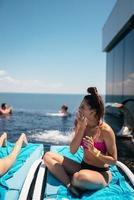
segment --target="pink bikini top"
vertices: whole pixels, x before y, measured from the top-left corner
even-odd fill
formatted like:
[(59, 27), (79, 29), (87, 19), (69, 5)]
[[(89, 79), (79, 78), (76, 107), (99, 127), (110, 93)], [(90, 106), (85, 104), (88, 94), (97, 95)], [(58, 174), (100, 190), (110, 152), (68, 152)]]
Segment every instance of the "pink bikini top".
[(106, 154), (107, 150), (106, 145), (104, 141), (100, 142), (102, 141), (97, 141), (95, 142), (94, 143), (94, 147), (100, 151), (104, 154)]
[[(104, 154), (106, 154), (107, 150), (106, 146), (104, 141), (100, 142), (102, 141), (97, 141), (95, 142), (94, 143), (94, 147), (100, 151)], [(88, 149), (87, 148), (84, 144), (82, 140), (81, 145), (84, 149)]]

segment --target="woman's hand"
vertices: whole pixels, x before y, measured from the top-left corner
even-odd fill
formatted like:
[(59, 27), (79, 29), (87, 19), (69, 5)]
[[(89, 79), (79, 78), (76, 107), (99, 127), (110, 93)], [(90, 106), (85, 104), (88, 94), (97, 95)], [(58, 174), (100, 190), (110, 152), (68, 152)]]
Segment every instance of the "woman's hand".
[(82, 141), (85, 148), (90, 151), (94, 151), (94, 142), (92, 137), (86, 136), (85, 136)]
[(86, 136), (87, 137), (83, 138), (83, 142), (82, 140), (84, 148), (88, 150), (86, 151), (88, 151), (94, 155), (95, 157), (99, 157), (100, 153), (101, 152), (94, 147), (94, 142), (92, 137)]
[(87, 119), (83, 116), (80, 115), (80, 113), (77, 113), (75, 121), (74, 134), (74, 136), (70, 144), (70, 150), (72, 154), (76, 153), (76, 152), (81, 144), (82, 139), (85, 131), (85, 129), (87, 126)]
[(76, 115), (77, 128), (84, 132), (85, 129), (87, 125), (87, 118), (83, 116), (79, 111)]

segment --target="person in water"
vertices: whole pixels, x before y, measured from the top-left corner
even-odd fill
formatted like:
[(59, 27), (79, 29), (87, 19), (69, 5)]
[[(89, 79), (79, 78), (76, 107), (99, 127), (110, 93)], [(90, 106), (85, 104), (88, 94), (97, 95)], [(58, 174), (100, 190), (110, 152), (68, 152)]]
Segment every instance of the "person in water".
[[(17, 157), (18, 156), (22, 146), (27, 144), (28, 143), (27, 140), (26, 136), (23, 132), (16, 142), (12, 151), (7, 157), (1, 158), (0, 159), (0, 176), (4, 175), (12, 166), (15, 162)], [(3, 133), (0, 138), (0, 147), (5, 146), (6, 146), (7, 136), (7, 134), (5, 133)]]
[(80, 146), (82, 146), (84, 151), (84, 155), (83, 159), (81, 163), (79, 163), (59, 154), (52, 152), (46, 152), (43, 159), (49, 171), (67, 187), (75, 196), (79, 197), (80, 193), (80, 188), (81, 190), (100, 189), (106, 187), (110, 182), (112, 178), (112, 175), (109, 169), (109, 165), (115, 165), (117, 160), (117, 150), (116, 146), (115, 135), (112, 129), (108, 124), (103, 121), (104, 107), (102, 99), (95, 87), (90, 87), (86, 90), (89, 94), (85, 96), (80, 105), (79, 108), (78, 114), (76, 115), (74, 131), (73, 130), (74, 136), (70, 144), (70, 153), (75, 154)]
[(6, 103), (2, 103), (0, 109), (0, 115), (7, 115), (12, 114), (12, 107), (8, 106)]
[(68, 106), (64, 105), (63, 104), (59, 112), (59, 113), (63, 114), (64, 118), (65, 117), (69, 115), (68, 110)]

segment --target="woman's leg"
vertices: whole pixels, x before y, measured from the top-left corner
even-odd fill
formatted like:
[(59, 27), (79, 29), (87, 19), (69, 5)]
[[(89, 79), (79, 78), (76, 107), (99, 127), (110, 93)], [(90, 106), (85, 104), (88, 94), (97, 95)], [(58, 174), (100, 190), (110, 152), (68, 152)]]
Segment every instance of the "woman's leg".
[(4, 132), (0, 137), (0, 147), (5, 146), (5, 145), (7, 138), (7, 133)]
[(46, 165), (50, 172), (57, 178), (66, 186), (69, 186), (70, 184), (70, 175), (72, 175), (76, 172), (80, 170), (81, 168), (80, 164), (68, 158), (56, 153), (52, 152), (47, 152), (44, 156), (44, 158), (43, 158)]
[(108, 185), (109, 182), (111, 181), (112, 177), (111, 173), (109, 171), (105, 172), (100, 172), (102, 173), (95, 171), (91, 170), (87, 170), (83, 169), (85, 170), (80, 170), (80, 171), (75, 173), (73, 176), (72, 181), (73, 185), (82, 189), (100, 189)]
[(11, 153), (7, 157), (0, 159), (0, 176), (1, 176), (9, 170), (14, 163), (18, 155), (23, 144), (27, 144), (27, 139), (25, 134), (23, 132), (21, 135), (15, 144), (15, 145)]

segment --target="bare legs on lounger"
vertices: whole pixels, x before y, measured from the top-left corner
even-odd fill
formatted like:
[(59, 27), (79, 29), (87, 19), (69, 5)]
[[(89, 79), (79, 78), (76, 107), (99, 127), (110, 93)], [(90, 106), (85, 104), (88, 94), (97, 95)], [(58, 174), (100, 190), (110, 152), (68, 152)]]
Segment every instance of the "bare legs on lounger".
[[(8, 156), (0, 159), (0, 176), (2, 176), (4, 174), (11, 168), (15, 161), (20, 151), (22, 146), (24, 145), (22, 144), (27, 144), (27, 139), (25, 134), (23, 132), (16, 142), (12, 151)], [(7, 134), (5, 133), (4, 132), (0, 138), (0, 147), (2, 147), (5, 142), (7, 138)]]
[(44, 156), (44, 161), (50, 172), (57, 178), (67, 187), (68, 187), (73, 194), (77, 196), (79, 195), (80, 190), (77, 190), (77, 188), (79, 188), (83, 190), (88, 189), (100, 189), (106, 186), (110, 180), (111, 178), (110, 173), (108, 172), (104, 172), (103, 174), (95, 171), (89, 170), (82, 170), (80, 164), (68, 158), (54, 152), (47, 152)]

